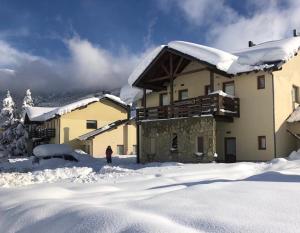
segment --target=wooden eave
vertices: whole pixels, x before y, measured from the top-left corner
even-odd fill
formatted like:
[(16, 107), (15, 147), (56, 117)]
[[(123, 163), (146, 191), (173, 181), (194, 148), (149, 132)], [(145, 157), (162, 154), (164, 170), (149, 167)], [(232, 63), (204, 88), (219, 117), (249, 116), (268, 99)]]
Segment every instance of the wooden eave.
[[(198, 59), (194, 57), (178, 51), (172, 48), (164, 47), (156, 57), (133, 84), (133, 86), (147, 89), (157, 91), (166, 90), (165, 82), (169, 82), (170, 74), (171, 71), (174, 78), (179, 76), (199, 72), (203, 70), (209, 70), (226, 77), (234, 77), (232, 75), (220, 70), (215, 66), (207, 62)], [(204, 68), (192, 70), (186, 72), (182, 72), (191, 61), (196, 61), (205, 66)], [(172, 66), (170, 63), (170, 56), (172, 56)]]

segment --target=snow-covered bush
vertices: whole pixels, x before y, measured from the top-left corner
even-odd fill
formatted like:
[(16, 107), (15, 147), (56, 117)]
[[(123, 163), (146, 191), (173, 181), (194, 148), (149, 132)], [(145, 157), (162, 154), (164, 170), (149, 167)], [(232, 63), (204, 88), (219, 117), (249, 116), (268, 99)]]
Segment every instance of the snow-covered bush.
[(23, 124), (19, 122), (15, 121), (15, 123), (8, 128), (1, 134), (0, 141), (2, 149), (8, 157), (13, 156), (23, 156), (27, 155), (27, 147), (26, 140), (28, 136), (27, 132)]

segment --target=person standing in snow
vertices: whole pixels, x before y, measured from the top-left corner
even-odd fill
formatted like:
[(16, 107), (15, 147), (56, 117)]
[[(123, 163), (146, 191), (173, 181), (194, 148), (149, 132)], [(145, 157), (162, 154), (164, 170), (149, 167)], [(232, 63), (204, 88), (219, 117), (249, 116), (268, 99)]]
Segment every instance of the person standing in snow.
[(106, 150), (106, 157), (107, 163), (112, 163), (112, 156), (113, 150), (112, 152), (111, 146), (108, 146)]

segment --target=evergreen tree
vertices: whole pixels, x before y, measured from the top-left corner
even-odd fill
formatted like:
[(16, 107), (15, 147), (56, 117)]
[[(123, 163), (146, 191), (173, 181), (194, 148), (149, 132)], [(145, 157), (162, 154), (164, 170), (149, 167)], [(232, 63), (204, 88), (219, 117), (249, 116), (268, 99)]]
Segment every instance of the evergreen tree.
[(8, 128), (9, 127), (17, 121), (16, 116), (16, 109), (15, 104), (10, 94), (9, 90), (8, 89), (6, 96), (7, 97), (3, 99), (3, 106), (1, 112), (1, 117), (3, 121), (2, 125), (4, 128)]
[(22, 120), (24, 119), (25, 115), (26, 107), (29, 107), (34, 106), (34, 103), (32, 98), (30, 89), (27, 89), (25, 96), (23, 100), (22, 109)]

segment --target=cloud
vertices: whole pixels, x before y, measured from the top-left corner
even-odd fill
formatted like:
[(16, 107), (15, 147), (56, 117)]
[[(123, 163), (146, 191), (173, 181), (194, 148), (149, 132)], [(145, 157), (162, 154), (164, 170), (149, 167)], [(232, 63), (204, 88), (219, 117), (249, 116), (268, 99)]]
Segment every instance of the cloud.
[(262, 0), (243, 1), (243, 4), (248, 14), (241, 14), (231, 6), (225, 0), (216, 1), (204, 0), (200, 1), (196, 0), (188, 0), (182, 1), (178, 0), (172, 1), (164, 0), (176, 7), (181, 11), (184, 18), (189, 25), (199, 32), (199, 38), (203, 36), (203, 26), (205, 26), (205, 39), (207, 44), (219, 48), (227, 50), (234, 50), (246, 47), (249, 40), (253, 40), (256, 44), (264, 41), (278, 39), (292, 35), (292, 29), (296, 28), (300, 29), (300, 19), (299, 15), (300, 7), (300, 1), (288, 0), (284, 2), (278, 0), (260, 1)]
[(133, 54), (129, 52), (124, 48), (120, 48), (119, 54), (113, 54), (109, 51), (97, 45), (92, 44), (88, 41), (75, 36), (75, 37), (64, 41), (66, 47), (71, 55), (67, 58), (63, 58), (56, 60), (51, 60), (21, 51), (13, 47), (5, 41), (0, 40), (0, 86), (1, 90), (9, 89), (13, 91), (22, 91), (27, 88), (30, 88), (37, 92), (42, 92), (46, 93), (53, 92), (77, 90), (110, 90), (119, 88), (126, 83), (130, 73), (139, 60), (141, 54)]

